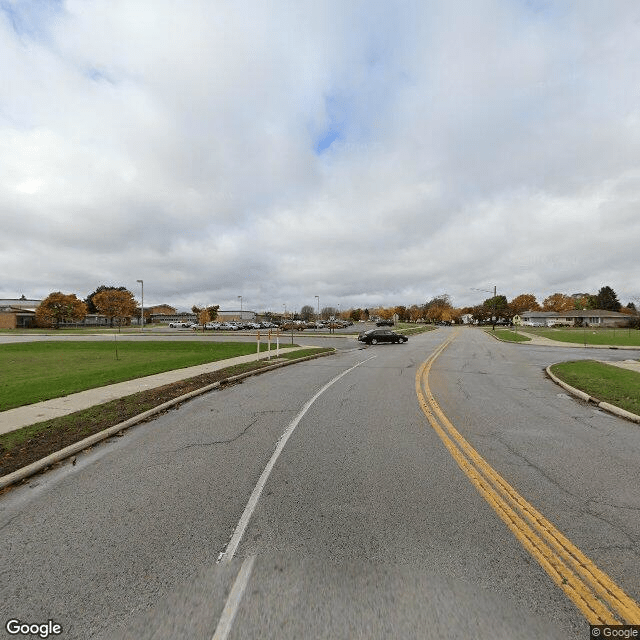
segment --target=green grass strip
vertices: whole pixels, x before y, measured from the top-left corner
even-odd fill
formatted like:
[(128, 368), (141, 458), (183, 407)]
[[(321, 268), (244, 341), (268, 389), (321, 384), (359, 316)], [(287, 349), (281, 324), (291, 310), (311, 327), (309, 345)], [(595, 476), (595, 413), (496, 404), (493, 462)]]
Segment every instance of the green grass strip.
[(559, 378), (568, 384), (587, 393), (597, 399), (619, 407), (636, 414), (640, 415), (640, 373), (591, 360), (567, 362), (553, 365), (550, 370)]
[[(113, 341), (51, 341), (0, 345), (0, 368), (3, 378), (0, 394), (0, 411), (62, 396), (93, 388), (172, 370), (255, 353), (257, 344), (250, 342), (166, 341), (140, 342), (114, 339)], [(265, 351), (268, 345), (261, 343), (261, 351)], [(293, 345), (281, 345), (282, 349)]]
[[(267, 359), (239, 364), (152, 389), (146, 390), (73, 413), (37, 423), (5, 434), (0, 434), (0, 476), (20, 468), (78, 441), (124, 421), (168, 401), (200, 388), (239, 374), (254, 371), (258, 372), (271, 364)], [(281, 357), (293, 361), (308, 356), (334, 352), (334, 348), (311, 348), (294, 352), (280, 353)]]
[(436, 329), (436, 327), (431, 325), (422, 325), (418, 326), (409, 324), (399, 324), (396, 329), (396, 332), (406, 336), (419, 334), (424, 332), (431, 331)]
[(608, 328), (542, 328), (522, 327), (522, 331), (532, 335), (536, 335), (553, 340), (577, 344), (596, 345), (627, 346), (640, 346), (640, 331), (634, 329)]
[(513, 331), (502, 329), (496, 329), (496, 332), (490, 331), (486, 332), (494, 335), (499, 338), (506, 341), (519, 342), (523, 342), (530, 341), (531, 338), (521, 333), (517, 333), (517, 334)]

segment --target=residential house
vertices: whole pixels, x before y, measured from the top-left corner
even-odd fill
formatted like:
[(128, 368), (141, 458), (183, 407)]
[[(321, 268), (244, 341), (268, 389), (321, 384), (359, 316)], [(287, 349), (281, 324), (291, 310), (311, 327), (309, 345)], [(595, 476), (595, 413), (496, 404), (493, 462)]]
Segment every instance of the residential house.
[(573, 310), (565, 312), (526, 311), (521, 314), (522, 323), (526, 326), (575, 326), (608, 327), (625, 326), (629, 320), (629, 316), (625, 314), (617, 312), (605, 310)]

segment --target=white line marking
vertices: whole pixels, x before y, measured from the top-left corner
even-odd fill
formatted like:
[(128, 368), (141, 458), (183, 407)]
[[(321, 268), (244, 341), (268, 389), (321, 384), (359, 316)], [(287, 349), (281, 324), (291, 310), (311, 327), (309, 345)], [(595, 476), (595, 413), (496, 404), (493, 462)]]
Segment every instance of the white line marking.
[(287, 427), (278, 441), (275, 450), (260, 477), (252, 493), (225, 551), (221, 552), (217, 560), (218, 564), (225, 558), (229, 560), (233, 558), (250, 520), (264, 487), (275, 464), (287, 441), (303, 417), (316, 400), (329, 388), (341, 378), (362, 364), (376, 357), (376, 355), (360, 362), (341, 373), (324, 385), (303, 407), (291, 423)]
[(256, 556), (249, 556), (243, 562), (232, 588), (222, 613), (212, 640), (225, 640), (230, 632), (233, 622), (240, 605), (244, 592), (249, 581)]

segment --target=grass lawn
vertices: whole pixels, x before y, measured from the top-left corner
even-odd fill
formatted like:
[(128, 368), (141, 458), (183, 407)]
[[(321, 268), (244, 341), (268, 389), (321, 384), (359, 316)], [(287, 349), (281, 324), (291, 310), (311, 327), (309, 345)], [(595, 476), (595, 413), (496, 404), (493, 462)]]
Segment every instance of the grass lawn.
[[(89, 389), (162, 372), (254, 353), (257, 346), (252, 342), (221, 342), (171, 341), (143, 342), (115, 341), (75, 342), (60, 341), (25, 343), (0, 345), (0, 370), (3, 376), (3, 382), (0, 391), (0, 411)], [(268, 346), (263, 343), (260, 350), (265, 351)], [(282, 348), (293, 346), (280, 344)]]
[(507, 341), (519, 342), (523, 342), (530, 341), (531, 338), (521, 333), (517, 333), (517, 334), (513, 331), (502, 329), (496, 329), (495, 332), (491, 331), (486, 332), (492, 334), (501, 339)]
[(413, 335), (429, 331), (435, 330), (437, 328), (432, 325), (419, 325), (408, 323), (398, 323), (398, 325), (391, 328), (404, 335)]
[(544, 328), (522, 327), (521, 330), (532, 335), (536, 335), (554, 340), (579, 344), (596, 345), (629, 346), (636, 346), (640, 347), (640, 331), (635, 329), (605, 328)]
[[(258, 372), (273, 363), (265, 360), (260, 360), (236, 365), (156, 388), (143, 391), (71, 414), (30, 425), (9, 433), (0, 435), (0, 477), (27, 465), (86, 437), (122, 422), (172, 399), (216, 382), (222, 382), (228, 377), (251, 371)], [(323, 353), (332, 353), (334, 348), (312, 348), (291, 352), (280, 353), (282, 359), (294, 360)]]
[(554, 364), (550, 370), (559, 378), (570, 385), (585, 392), (601, 401), (606, 402), (640, 415), (640, 373), (590, 360)]

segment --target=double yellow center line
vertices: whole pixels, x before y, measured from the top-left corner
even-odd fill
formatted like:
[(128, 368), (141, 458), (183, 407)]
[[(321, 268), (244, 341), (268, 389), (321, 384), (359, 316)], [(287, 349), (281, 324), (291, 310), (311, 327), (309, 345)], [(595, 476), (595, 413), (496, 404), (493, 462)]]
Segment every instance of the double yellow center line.
[(429, 374), (432, 364), (454, 339), (455, 335), (442, 344), (417, 371), (415, 382), (417, 396), (422, 410), (432, 426), (459, 466), (520, 542), (540, 564), (554, 581), (574, 603), (592, 625), (614, 624), (640, 624), (640, 606), (631, 598), (519, 494), (483, 459), (455, 428), (442, 411), (433, 396), (429, 386)]

